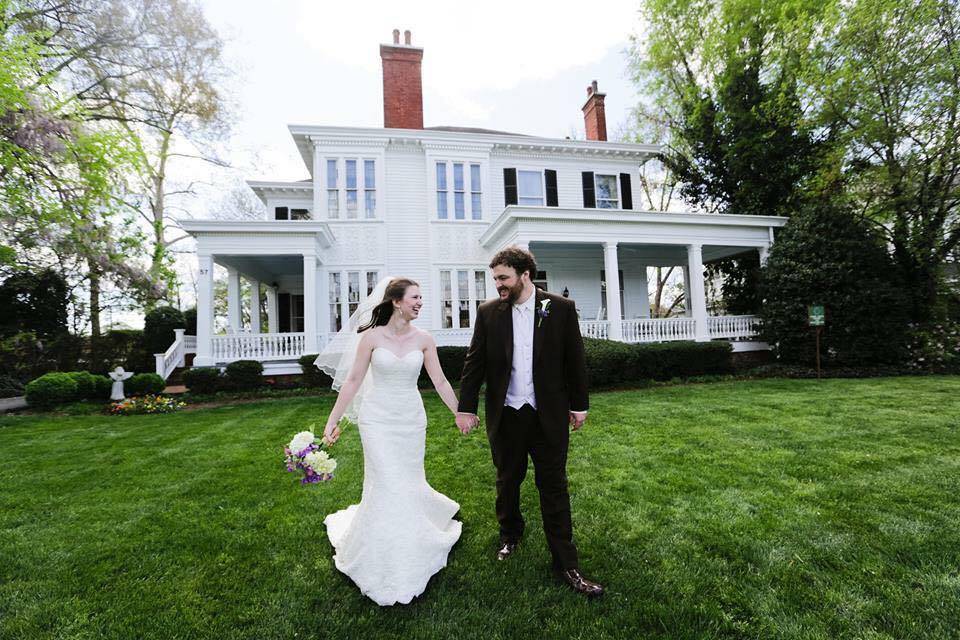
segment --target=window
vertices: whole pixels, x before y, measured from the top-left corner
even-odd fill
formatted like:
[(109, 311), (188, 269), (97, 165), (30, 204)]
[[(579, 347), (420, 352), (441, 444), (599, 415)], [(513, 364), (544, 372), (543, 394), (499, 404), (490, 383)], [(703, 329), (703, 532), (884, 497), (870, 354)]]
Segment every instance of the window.
[(448, 219), (447, 189), (446, 162), (436, 162), (436, 169), (437, 197), (437, 210), (439, 219)]
[(441, 324), (441, 328), (452, 328), (453, 325), (452, 310), (453, 303), (452, 298), (451, 271), (441, 271), (441, 315), (442, 313)]
[(360, 299), (361, 294), (360, 287), (360, 272), (353, 271), (347, 273), (347, 278), (348, 290), (347, 294), (348, 308), (348, 315), (352, 315), (357, 309)]
[(328, 216), (331, 218), (339, 218), (339, 213), (338, 178), (337, 160), (333, 159), (327, 159), (327, 174)]
[(454, 200), (455, 218), (459, 220), (465, 219), (464, 167), (462, 163), (453, 163)]
[[(606, 292), (607, 290), (605, 270), (601, 270), (601, 309), (603, 312), (603, 318), (609, 320), (606, 308)], [(624, 286), (623, 271), (618, 269), (619, 278), (621, 319), (625, 312), (624, 301)]]
[(378, 272), (367, 272), (366, 276), (367, 280), (367, 288), (366, 295), (370, 295), (375, 287), (379, 279)]
[(542, 176), (542, 172), (538, 171), (529, 171), (521, 170), (517, 172), (518, 178), (518, 204), (530, 206), (544, 206), (544, 192)]
[(482, 216), (481, 201), (481, 195), (482, 191), (481, 187), (480, 168), (480, 164), (470, 164), (470, 171), (471, 201), (471, 217), (475, 220), (480, 220)]
[(276, 206), (275, 209), (275, 220), (285, 220), (289, 219), (289, 211), (288, 207), (282, 206)]
[(548, 281), (547, 272), (543, 271), (537, 271), (536, 277), (532, 281), (535, 287), (540, 289), (544, 291), (548, 291)]
[(333, 332), (339, 331), (342, 327), (341, 300), (341, 280), (339, 272), (331, 272), (329, 275), (328, 298), (330, 309), (330, 331)]
[(484, 271), (474, 271), (475, 287), (475, 310), (486, 298), (486, 275)]
[(615, 175), (605, 175), (595, 174), (596, 192), (596, 208), (615, 209), (619, 209), (618, 187), (617, 182), (619, 178)]
[(469, 280), (469, 273), (465, 270), (457, 270), (458, 286), (458, 296), (459, 326), (462, 328), (470, 326), (470, 303)]
[(293, 332), (304, 332), (304, 295), (297, 294), (295, 295), (291, 295), (291, 327)]
[(309, 210), (305, 209), (290, 209), (290, 220), (306, 220), (310, 219)]
[(364, 160), (364, 207), (366, 218), (374, 218), (376, 206), (375, 175), (375, 162), (372, 160)]
[(349, 159), (345, 161), (346, 185), (346, 209), (348, 218), (357, 218), (357, 161), (354, 159)]
[[(486, 284), (487, 272), (483, 270), (458, 269), (440, 271), (442, 328), (458, 328), (463, 329), (472, 327), (475, 321), (477, 306), (486, 299)], [(454, 287), (454, 278), (457, 279)]]

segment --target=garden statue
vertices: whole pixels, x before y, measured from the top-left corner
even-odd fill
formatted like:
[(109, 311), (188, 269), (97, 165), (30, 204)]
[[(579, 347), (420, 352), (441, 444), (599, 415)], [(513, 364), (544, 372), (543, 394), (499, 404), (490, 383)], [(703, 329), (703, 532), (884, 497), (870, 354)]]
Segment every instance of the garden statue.
[(110, 399), (115, 401), (124, 400), (123, 381), (131, 377), (134, 373), (130, 372), (125, 372), (121, 366), (117, 366), (113, 371), (109, 373), (109, 377), (113, 380)]

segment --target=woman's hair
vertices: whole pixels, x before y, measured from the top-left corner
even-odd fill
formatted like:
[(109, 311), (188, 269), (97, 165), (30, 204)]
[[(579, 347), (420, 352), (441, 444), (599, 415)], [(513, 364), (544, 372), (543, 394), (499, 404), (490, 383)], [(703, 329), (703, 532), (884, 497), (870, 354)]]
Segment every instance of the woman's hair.
[(514, 269), (519, 277), (525, 271), (529, 271), (529, 276), (531, 280), (535, 279), (537, 274), (537, 267), (533, 254), (527, 250), (515, 245), (511, 245), (498, 252), (492, 259), (489, 265), (491, 269), (499, 265), (503, 265)]
[(393, 301), (402, 301), (407, 289), (411, 286), (420, 286), (417, 282), (407, 278), (393, 278), (388, 284), (385, 290), (383, 300), (373, 309), (370, 321), (358, 328), (357, 332), (360, 333), (377, 326), (382, 326), (387, 324), (393, 313)]

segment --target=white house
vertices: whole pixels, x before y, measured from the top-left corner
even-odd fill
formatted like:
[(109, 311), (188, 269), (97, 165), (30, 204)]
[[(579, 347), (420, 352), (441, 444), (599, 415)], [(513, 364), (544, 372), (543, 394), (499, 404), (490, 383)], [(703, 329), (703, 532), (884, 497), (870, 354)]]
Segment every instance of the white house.
[[(583, 335), (630, 342), (733, 339), (737, 348), (766, 347), (749, 339), (757, 333), (755, 316), (707, 316), (703, 264), (728, 256), (757, 250), (763, 260), (784, 218), (638, 211), (632, 193), (638, 188), (640, 164), (659, 150), (659, 146), (607, 142), (603, 95), (591, 84), (583, 110), (587, 140), (551, 139), (469, 128), (423, 126), (420, 63), (424, 52), (394, 31), (393, 43), (380, 46), (383, 68), (384, 128), (291, 125), (288, 129), (312, 178), (302, 182), (249, 182), (268, 213), (263, 221), (184, 220), (181, 224), (196, 240), (199, 275), (197, 336), (180, 336), (167, 353), (158, 356), (158, 372), (166, 377), (195, 348), (195, 366), (221, 365), (236, 359), (263, 360), (266, 373), (299, 373), (298, 356), (317, 352), (379, 278), (387, 274), (409, 276), (420, 283), (426, 306), (417, 324), (433, 332), (439, 345), (467, 345), (478, 304), (495, 293), (487, 262), (497, 250), (512, 243), (528, 247), (538, 259), (537, 284), (577, 300)], [(682, 265), (690, 304), (683, 318), (649, 319), (647, 267)], [(214, 333), (213, 270), (216, 263), (228, 269), (228, 331), (223, 335)], [(250, 326), (241, 325), (241, 277), (267, 299), (268, 333), (261, 333), (260, 304), (250, 304)]]

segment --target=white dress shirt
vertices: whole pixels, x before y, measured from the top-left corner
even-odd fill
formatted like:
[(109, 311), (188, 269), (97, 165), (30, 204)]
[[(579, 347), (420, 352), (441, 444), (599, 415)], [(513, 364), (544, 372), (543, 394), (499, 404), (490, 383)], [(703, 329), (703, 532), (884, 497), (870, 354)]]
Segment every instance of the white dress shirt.
[(524, 404), (530, 404), (534, 409), (537, 407), (534, 389), (533, 376), (533, 344), (535, 313), (535, 292), (532, 292), (525, 302), (512, 305), (513, 333), (513, 354), (510, 380), (505, 399), (505, 405), (519, 410)]

